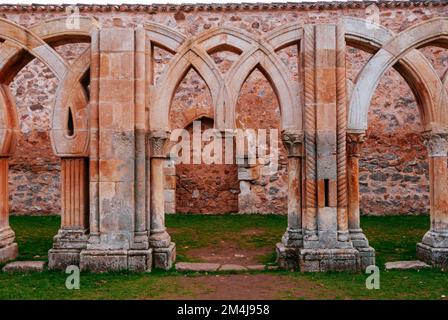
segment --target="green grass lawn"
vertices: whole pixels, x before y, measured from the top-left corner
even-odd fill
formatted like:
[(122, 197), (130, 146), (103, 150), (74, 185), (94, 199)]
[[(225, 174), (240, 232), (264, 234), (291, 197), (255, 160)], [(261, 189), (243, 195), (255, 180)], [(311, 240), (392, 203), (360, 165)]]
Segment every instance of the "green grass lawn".
[[(377, 264), (381, 270), (381, 290), (368, 290), (365, 286), (366, 275), (362, 273), (355, 274), (343, 273), (317, 273), (307, 274), (277, 271), (250, 272), (248, 278), (263, 274), (297, 283), (297, 290), (301, 290), (300, 285), (305, 282), (313, 291), (317, 287), (323, 298), (329, 295), (337, 299), (440, 299), (448, 295), (448, 273), (439, 270), (403, 271), (384, 271), (384, 262), (391, 261), (415, 259), (415, 246), (429, 227), (429, 218), (425, 216), (409, 216), (403, 217), (394, 216), (390, 217), (362, 217), (362, 226), (377, 254)], [(81, 290), (66, 290), (65, 285), (66, 275), (62, 272), (46, 271), (42, 273), (9, 274), (0, 272), (0, 299), (147, 299), (187, 297), (194, 297), (200, 289), (199, 276), (192, 274), (187, 275), (172, 271), (167, 272), (155, 271), (149, 273), (137, 274), (124, 272), (120, 273), (97, 274), (83, 273), (81, 277)], [(235, 215), (213, 216), (187, 215), (168, 215), (166, 221), (178, 250), (178, 261), (195, 261), (189, 255), (189, 250), (217, 245), (222, 241), (231, 241), (241, 247), (247, 249), (272, 246), (280, 239), (286, 225), (286, 217), (271, 215)], [(47, 258), (47, 252), (52, 243), (52, 238), (57, 232), (59, 224), (59, 217), (11, 217), (11, 226), (15, 230), (20, 254), (18, 260), (42, 260)], [(297, 295), (277, 289), (276, 298), (297, 299)], [(272, 252), (260, 258), (260, 262), (273, 262), (275, 256)], [(259, 230), (254, 236), (244, 231), (250, 230)], [(320, 296), (312, 295), (313, 299)]]

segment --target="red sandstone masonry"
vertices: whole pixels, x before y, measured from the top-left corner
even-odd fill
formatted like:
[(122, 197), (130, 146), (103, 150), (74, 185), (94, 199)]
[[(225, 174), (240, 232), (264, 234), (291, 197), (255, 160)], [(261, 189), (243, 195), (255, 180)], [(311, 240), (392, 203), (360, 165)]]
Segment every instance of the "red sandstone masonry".
[[(420, 122), (415, 100), (405, 81), (394, 71), (390, 71), (382, 79), (374, 97), (370, 111), (369, 121), (376, 130), (368, 132), (360, 160), (361, 212), (369, 214), (411, 213), (416, 214), (428, 211), (429, 202), (428, 183), (428, 165), (426, 151), (418, 135)], [(48, 133), (52, 102), (58, 82), (49, 69), (34, 60), (20, 72), (11, 84), (12, 93), (16, 98), (22, 133), (19, 138), (17, 150), (10, 162), (10, 210), (16, 214), (43, 214), (60, 212), (60, 162), (52, 155)], [(244, 29), (257, 34), (263, 34), (277, 26), (292, 21), (303, 21), (303, 23), (335, 21), (340, 15), (365, 16), (364, 4), (339, 4), (314, 5), (296, 4), (175, 6), (156, 6), (142, 7), (130, 5), (105, 7), (101, 6), (81, 6), (81, 15), (95, 15), (103, 25), (111, 25), (115, 17), (121, 18), (126, 27), (149, 21), (154, 21), (173, 26), (191, 36), (222, 23)], [(267, 120), (259, 125), (278, 127), (278, 109), (275, 96), (267, 83), (260, 74), (255, 73), (247, 80), (240, 97), (238, 117), (251, 126), (255, 125), (251, 119), (262, 117)], [(248, 199), (240, 204), (239, 209), (248, 212), (286, 212), (286, 167), (282, 165), (275, 182), (262, 177), (251, 182), (251, 193)], [(397, 32), (423, 20), (448, 14), (447, 6), (439, 4), (400, 4), (387, 2), (380, 6), (380, 18), (383, 25)], [(7, 18), (26, 26), (49, 18), (64, 15), (64, 8), (57, 6), (0, 6), (0, 10)], [(174, 101), (172, 110), (178, 112), (190, 105), (189, 110), (209, 110), (210, 100), (196, 93), (198, 88), (196, 83), (189, 83), (177, 92), (188, 99)], [(448, 55), (444, 50), (436, 48), (426, 48), (421, 50), (432, 62), (441, 75), (448, 64)], [(352, 48), (347, 48), (349, 75), (352, 81), (368, 55)], [(56, 50), (71, 61), (80, 54), (85, 45), (64, 45)], [(278, 52), (283, 60), (293, 70), (297, 70), (297, 55), (291, 47)], [(161, 61), (169, 61), (170, 55), (162, 51)], [(223, 54), (221, 60), (231, 60), (231, 54)]]

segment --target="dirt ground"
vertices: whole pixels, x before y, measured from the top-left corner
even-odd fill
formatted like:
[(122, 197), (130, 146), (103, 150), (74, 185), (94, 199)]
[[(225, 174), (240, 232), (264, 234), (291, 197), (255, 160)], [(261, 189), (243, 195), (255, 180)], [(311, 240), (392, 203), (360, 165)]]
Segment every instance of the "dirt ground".
[(163, 298), (170, 299), (177, 299), (181, 300), (186, 299), (225, 300), (239, 300), (246, 299), (250, 300), (289, 299), (334, 299), (337, 293), (322, 286), (304, 279), (298, 279), (282, 275), (254, 274), (249, 275), (212, 275), (186, 276), (179, 279), (177, 285), (189, 293), (170, 295)]
[(210, 263), (229, 264), (236, 264), (244, 266), (260, 264), (260, 257), (265, 256), (274, 250), (272, 247), (266, 247), (246, 249), (241, 248), (233, 242), (227, 241), (222, 241), (219, 246), (212, 246), (203, 248), (191, 249), (187, 251), (187, 256), (197, 261)]
[[(271, 253), (274, 249), (273, 245), (260, 247), (242, 248), (236, 241), (221, 240), (218, 244), (200, 248), (190, 249), (186, 251), (186, 255), (190, 258), (201, 262), (225, 264), (236, 264), (244, 266), (260, 264), (263, 257)], [(240, 233), (240, 236), (244, 237), (262, 235), (266, 230), (254, 228), (245, 230)]]

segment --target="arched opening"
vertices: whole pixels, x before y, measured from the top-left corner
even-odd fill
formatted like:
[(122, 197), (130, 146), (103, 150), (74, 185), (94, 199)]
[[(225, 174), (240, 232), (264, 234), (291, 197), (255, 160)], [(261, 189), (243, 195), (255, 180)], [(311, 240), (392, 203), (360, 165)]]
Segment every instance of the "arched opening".
[[(227, 163), (210, 164), (204, 163), (204, 158), (200, 163), (194, 164), (194, 156), (193, 143), (191, 143), (190, 156), (190, 164), (181, 163), (175, 166), (176, 170), (176, 212), (183, 213), (218, 214), (233, 213), (238, 213), (238, 195), (239, 191), (237, 167), (235, 163), (225, 164)], [(194, 139), (193, 135), (201, 134), (204, 138), (206, 129), (210, 132), (213, 128), (213, 120), (206, 117), (201, 117), (188, 125), (186, 129), (190, 136), (190, 142)], [(205, 155), (205, 148), (209, 141), (202, 140), (200, 151)], [(225, 146), (224, 149), (222, 153), (225, 154)]]
[[(257, 68), (250, 73), (242, 87), (239, 95), (236, 110), (236, 125), (238, 129), (245, 130), (249, 129), (266, 136), (266, 143), (267, 151), (265, 155), (258, 156), (254, 164), (244, 163), (239, 165), (240, 187), (239, 204), (240, 212), (245, 213), (284, 214), (287, 210), (287, 180), (288, 182), (286, 151), (280, 140), (280, 109), (278, 100), (272, 87), (262, 72)], [(237, 157), (244, 157), (248, 156), (243, 154)]]
[[(389, 261), (416, 260), (416, 254), (415, 243), (419, 241), (427, 228), (429, 207), (429, 185), (427, 153), (421, 135), (423, 128), (418, 103), (409, 85), (399, 73), (391, 68), (382, 77), (376, 89), (370, 104), (368, 115), (368, 127), (365, 137), (365, 141), (360, 145), (359, 162), (359, 170), (360, 210), (362, 217), (361, 226), (368, 238), (371, 246), (375, 248), (376, 252), (377, 263), (381, 264)], [(354, 82), (362, 67), (370, 59), (371, 55), (358, 49), (349, 47), (347, 51), (347, 66), (348, 78)], [(380, 220), (371, 216), (384, 216)]]
[[(19, 247), (19, 260), (46, 260), (48, 249), (52, 248), (53, 238), (60, 226), (61, 202), (61, 160), (54, 153), (50, 139), (53, 106), (56, 92), (60, 82), (47, 66), (36, 58), (26, 64), (15, 76), (9, 84), (10, 91), (15, 100), (20, 130), (16, 133), (17, 143), (15, 151), (9, 158), (9, 201), (11, 218), (11, 226), (16, 233), (16, 237)], [(57, 46), (55, 50), (70, 64), (87, 48), (88, 44), (66, 44)], [(76, 130), (73, 111), (70, 107), (66, 119), (67, 136), (73, 136)], [(84, 83), (88, 89), (88, 75)]]

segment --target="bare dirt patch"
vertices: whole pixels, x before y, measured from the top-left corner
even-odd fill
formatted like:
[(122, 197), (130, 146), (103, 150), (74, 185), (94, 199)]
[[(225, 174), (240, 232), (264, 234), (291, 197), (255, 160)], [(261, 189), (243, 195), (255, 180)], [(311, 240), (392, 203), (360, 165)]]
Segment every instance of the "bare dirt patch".
[(283, 275), (255, 274), (249, 274), (245, 275), (215, 275), (197, 276), (179, 277), (176, 284), (183, 291), (188, 293), (188, 295), (178, 294), (171, 294), (167, 297), (162, 297), (169, 299), (198, 299), (221, 300), (244, 300), (296, 299), (333, 299), (337, 297), (336, 293), (318, 284), (305, 279)]
[(274, 251), (274, 246), (259, 247), (253, 248), (241, 248), (236, 242), (223, 240), (219, 244), (219, 245), (200, 248), (190, 249), (186, 251), (186, 255), (196, 261), (224, 264), (236, 264), (245, 266), (249, 265), (260, 264), (260, 257), (265, 256)]

